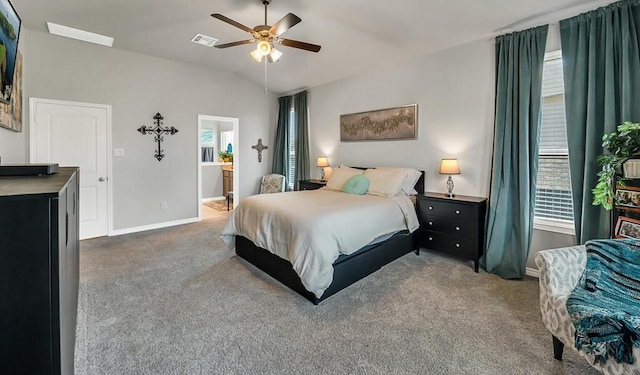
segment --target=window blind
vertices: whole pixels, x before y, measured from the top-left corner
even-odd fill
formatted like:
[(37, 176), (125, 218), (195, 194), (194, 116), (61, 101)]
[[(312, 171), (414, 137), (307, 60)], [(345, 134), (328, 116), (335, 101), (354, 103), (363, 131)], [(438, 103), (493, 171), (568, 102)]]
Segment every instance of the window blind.
[(295, 112), (293, 109), (290, 111), (289, 126), (289, 168), (287, 178), (289, 189), (292, 190), (294, 189), (296, 184), (295, 177), (295, 161), (296, 163), (295, 150), (296, 129), (295, 122)]
[(546, 54), (543, 71), (542, 94), (542, 114), (539, 144), (539, 159), (535, 206), (535, 217), (540, 218), (559, 220), (573, 223), (573, 214), (567, 138), (564, 99), (564, 89), (562, 75), (562, 63), (560, 50)]

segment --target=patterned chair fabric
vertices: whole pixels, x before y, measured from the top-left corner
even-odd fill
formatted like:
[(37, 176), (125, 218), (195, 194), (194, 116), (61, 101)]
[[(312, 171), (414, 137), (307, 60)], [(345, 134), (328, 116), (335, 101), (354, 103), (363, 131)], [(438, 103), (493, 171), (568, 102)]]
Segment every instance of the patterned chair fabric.
[(260, 194), (273, 193), (284, 192), (285, 188), (285, 176), (278, 174), (270, 174), (262, 177), (261, 185), (260, 190)]
[(634, 348), (633, 353), (636, 363), (632, 365), (618, 363), (614, 360), (610, 360), (604, 365), (594, 364), (593, 356), (589, 356), (575, 349), (575, 329), (566, 307), (567, 298), (580, 281), (586, 264), (587, 257), (585, 247), (581, 245), (563, 248), (541, 251), (536, 254), (535, 262), (539, 269), (540, 305), (542, 320), (546, 328), (568, 348), (572, 349), (585, 358), (596, 369), (606, 374), (630, 374), (640, 370), (640, 348)]

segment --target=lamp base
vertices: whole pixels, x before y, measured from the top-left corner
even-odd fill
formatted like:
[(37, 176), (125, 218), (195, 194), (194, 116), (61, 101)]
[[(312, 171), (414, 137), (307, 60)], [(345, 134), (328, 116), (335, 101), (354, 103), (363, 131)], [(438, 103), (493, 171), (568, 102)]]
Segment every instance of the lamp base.
[(453, 193), (454, 183), (452, 179), (451, 175), (449, 175), (447, 181), (447, 196), (450, 198), (456, 197), (455, 196)]
[(324, 183), (325, 179), (325, 171), (323, 166), (321, 169), (321, 181), (323, 181)]

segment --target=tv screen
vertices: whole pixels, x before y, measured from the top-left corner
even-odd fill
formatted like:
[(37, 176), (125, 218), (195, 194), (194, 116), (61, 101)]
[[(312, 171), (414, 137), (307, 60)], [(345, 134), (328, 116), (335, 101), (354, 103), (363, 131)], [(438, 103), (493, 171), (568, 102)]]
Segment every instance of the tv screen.
[(20, 31), (21, 21), (15, 10), (9, 0), (0, 0), (0, 101), (6, 103), (10, 102), (14, 78), (14, 74), (18, 47), (18, 39)]

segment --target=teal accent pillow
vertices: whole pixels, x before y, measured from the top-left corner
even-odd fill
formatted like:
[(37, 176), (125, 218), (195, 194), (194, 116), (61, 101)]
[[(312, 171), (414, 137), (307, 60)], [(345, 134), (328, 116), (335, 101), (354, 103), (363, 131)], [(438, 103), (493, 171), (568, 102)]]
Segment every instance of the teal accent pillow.
[(362, 174), (357, 174), (352, 177), (344, 184), (343, 189), (344, 192), (349, 194), (362, 195), (366, 194), (369, 189), (370, 181), (367, 177)]

